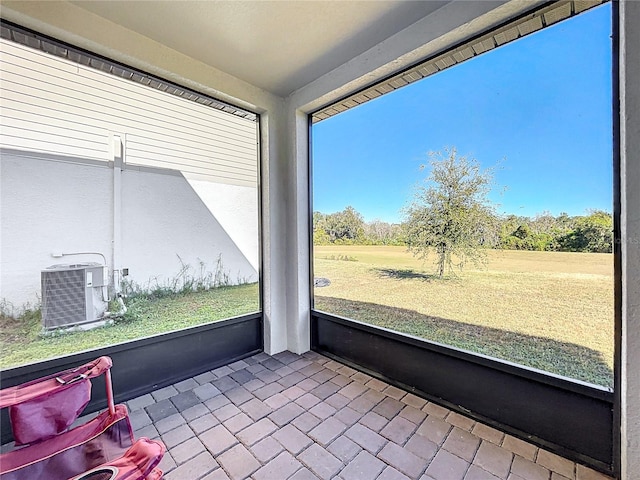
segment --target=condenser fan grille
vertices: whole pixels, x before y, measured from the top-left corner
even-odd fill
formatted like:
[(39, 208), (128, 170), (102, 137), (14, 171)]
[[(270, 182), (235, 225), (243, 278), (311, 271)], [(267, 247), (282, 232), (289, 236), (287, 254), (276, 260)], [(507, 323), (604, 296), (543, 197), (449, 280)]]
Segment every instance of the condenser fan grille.
[(81, 269), (66, 270), (42, 272), (42, 317), (45, 328), (49, 329), (67, 325), (72, 325), (85, 322), (87, 317), (85, 295), (85, 272)]

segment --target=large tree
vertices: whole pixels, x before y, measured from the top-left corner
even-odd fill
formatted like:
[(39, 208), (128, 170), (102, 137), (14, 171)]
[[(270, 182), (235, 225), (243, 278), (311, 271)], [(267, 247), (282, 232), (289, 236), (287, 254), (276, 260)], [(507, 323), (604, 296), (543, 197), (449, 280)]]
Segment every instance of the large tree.
[(488, 198), (493, 182), (492, 170), (482, 170), (478, 162), (474, 159), (458, 155), (455, 147), (441, 152), (429, 152), (430, 164), (421, 168), (430, 167), (430, 172), (424, 185), (418, 187), (412, 202), (405, 209), (406, 242), (410, 251), (424, 259), (434, 253), (438, 276), (442, 277), (455, 267), (462, 268), (467, 261), (477, 264), (483, 263), (486, 257), (482, 247), (493, 246), (497, 238), (494, 206)]

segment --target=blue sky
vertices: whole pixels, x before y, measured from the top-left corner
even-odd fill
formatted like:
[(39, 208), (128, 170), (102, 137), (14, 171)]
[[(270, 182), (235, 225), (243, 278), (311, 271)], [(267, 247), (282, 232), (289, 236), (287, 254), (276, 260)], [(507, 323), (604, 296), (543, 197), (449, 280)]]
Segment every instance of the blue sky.
[(587, 209), (612, 210), (611, 13), (612, 6), (608, 3), (406, 87), (316, 124), (313, 128), (313, 210), (328, 213), (339, 211), (350, 205), (363, 214), (367, 222), (376, 219), (392, 222), (401, 220), (400, 209), (409, 202), (417, 185), (429, 173), (418, 168), (428, 162), (427, 152), (455, 146), (459, 154), (474, 157), (485, 167), (495, 166), (496, 187), (490, 196), (499, 213), (533, 216), (546, 210), (556, 215), (563, 211), (573, 215), (584, 214)]

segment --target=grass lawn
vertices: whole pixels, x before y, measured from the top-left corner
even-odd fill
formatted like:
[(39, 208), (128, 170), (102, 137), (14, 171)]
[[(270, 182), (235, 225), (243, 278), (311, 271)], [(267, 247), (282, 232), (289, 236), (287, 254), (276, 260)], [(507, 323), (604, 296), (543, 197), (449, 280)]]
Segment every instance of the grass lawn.
[(404, 247), (356, 246), (315, 246), (315, 277), (326, 277), (332, 282), (329, 286), (315, 289), (315, 308), (321, 310), (438, 342), (443, 343), (603, 386), (613, 387), (614, 308), (613, 303), (613, 256), (608, 254), (512, 251), (489, 251), (487, 268), (481, 269), (470, 266), (455, 277), (440, 280), (431, 276), (435, 269), (430, 258), (425, 263), (409, 254)]
[(150, 301), (136, 302), (130, 309), (131, 313), (135, 313), (136, 320), (117, 322), (113, 325), (84, 332), (76, 332), (53, 336), (43, 336), (40, 315), (34, 314), (20, 320), (14, 320), (0, 316), (0, 368), (6, 368), (114, 344), (242, 315), (259, 310), (259, 298), (258, 283), (239, 286), (225, 287), (183, 295), (177, 295)]

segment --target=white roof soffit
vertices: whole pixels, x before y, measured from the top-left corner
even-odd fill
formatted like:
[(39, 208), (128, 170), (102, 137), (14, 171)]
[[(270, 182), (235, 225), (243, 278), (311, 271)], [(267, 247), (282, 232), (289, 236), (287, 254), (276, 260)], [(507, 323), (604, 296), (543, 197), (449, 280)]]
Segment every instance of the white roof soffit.
[(12, 41), (101, 71), (107, 73), (136, 82), (161, 91), (207, 106), (253, 121), (257, 121), (257, 114), (195, 91), (175, 84), (119, 63), (85, 51), (67, 44), (2, 20), (0, 24), (0, 38)]
[(519, 17), (489, 32), (473, 38), (389, 77), (318, 110), (312, 114), (312, 122), (316, 123), (388, 93), (491, 50), (518, 39), (604, 3), (610, 0), (560, 0)]

